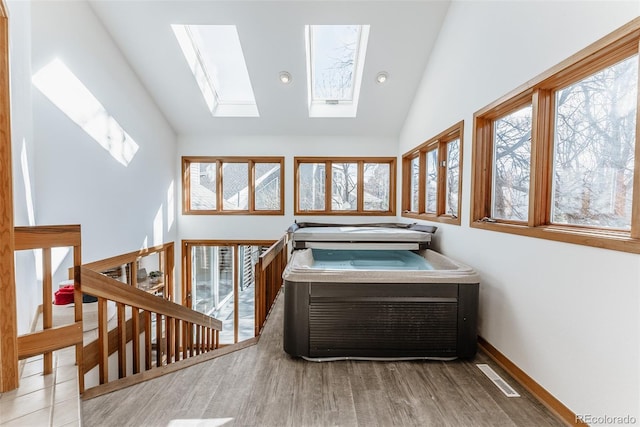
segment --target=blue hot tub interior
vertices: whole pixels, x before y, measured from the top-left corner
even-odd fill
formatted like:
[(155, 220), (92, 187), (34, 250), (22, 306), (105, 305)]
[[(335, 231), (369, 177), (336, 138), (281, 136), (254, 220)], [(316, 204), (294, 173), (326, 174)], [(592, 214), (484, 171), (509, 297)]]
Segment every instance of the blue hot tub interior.
[(312, 249), (314, 264), (310, 267), (315, 269), (348, 270), (433, 270), (432, 265), (424, 258), (419, 255), (407, 250), (347, 250), (325, 249)]

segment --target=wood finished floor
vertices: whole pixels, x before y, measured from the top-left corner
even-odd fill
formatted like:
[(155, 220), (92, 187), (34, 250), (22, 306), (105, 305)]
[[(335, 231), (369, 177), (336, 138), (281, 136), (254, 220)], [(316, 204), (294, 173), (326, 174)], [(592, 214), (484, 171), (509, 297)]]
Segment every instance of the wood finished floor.
[[(560, 426), (564, 425), (508, 376), (483, 353), (479, 353), (474, 360), (446, 362), (431, 361), (397, 362), (346, 361), (317, 363), (291, 358), (282, 349), (283, 296), (281, 293), (258, 345), (119, 391), (82, 402), (82, 422), (84, 426), (278, 426), (492, 426)], [(521, 398), (508, 398), (476, 367), (476, 363), (487, 363), (521, 394)]]

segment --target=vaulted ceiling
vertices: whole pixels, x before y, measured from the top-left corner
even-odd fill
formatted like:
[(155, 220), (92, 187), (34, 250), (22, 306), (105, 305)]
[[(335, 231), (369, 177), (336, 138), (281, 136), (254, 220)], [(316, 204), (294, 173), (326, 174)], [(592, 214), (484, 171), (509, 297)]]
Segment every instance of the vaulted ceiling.
[[(312, 136), (330, 135), (396, 137), (400, 131), (415, 94), (450, 1), (342, 1), (338, 0), (260, 1), (173, 0), (111, 1), (89, 0), (93, 9), (176, 132), (181, 135), (289, 135)], [(360, 24), (371, 25), (358, 109), (356, 118), (309, 118), (304, 26), (315, 24)], [(252, 84), (260, 117), (212, 117), (171, 28), (171, 24), (187, 24), (236, 25)], [(289, 71), (293, 79), (287, 86), (281, 83), (277, 76), (281, 70)], [(376, 84), (375, 77), (382, 70), (390, 76), (385, 84)]]

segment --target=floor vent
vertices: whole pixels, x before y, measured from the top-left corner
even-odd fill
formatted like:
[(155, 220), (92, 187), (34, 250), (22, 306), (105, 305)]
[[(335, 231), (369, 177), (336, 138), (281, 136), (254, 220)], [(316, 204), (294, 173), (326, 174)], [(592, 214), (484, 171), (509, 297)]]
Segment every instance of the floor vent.
[(479, 364), (475, 365), (508, 397), (520, 397), (520, 395), (492, 369), (489, 365), (485, 364)]

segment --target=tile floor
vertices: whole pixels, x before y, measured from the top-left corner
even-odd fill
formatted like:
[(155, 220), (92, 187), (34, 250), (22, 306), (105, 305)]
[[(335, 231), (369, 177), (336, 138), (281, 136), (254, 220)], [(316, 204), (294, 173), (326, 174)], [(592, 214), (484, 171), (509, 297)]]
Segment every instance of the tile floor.
[(74, 347), (65, 349), (54, 352), (53, 362), (55, 371), (51, 374), (43, 375), (43, 364), (42, 355), (27, 359), (25, 364), (21, 364), (22, 371), (19, 389), (0, 394), (0, 426), (14, 427), (21, 426), (29, 427), (48, 426), (56, 427), (69, 426), (81, 426), (80, 400), (78, 391), (77, 368), (74, 363), (75, 358)]

